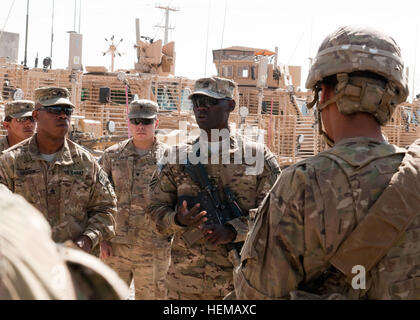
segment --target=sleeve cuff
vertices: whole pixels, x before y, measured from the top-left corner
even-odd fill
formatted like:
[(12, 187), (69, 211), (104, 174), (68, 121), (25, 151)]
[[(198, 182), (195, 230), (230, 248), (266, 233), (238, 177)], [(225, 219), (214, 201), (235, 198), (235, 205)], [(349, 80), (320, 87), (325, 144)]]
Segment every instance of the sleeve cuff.
[(247, 219), (244, 217), (238, 217), (227, 222), (225, 223), (230, 225), (236, 230), (237, 234), (237, 235), (233, 242), (244, 242), (248, 233), (248, 226)]
[(188, 229), (187, 228), (186, 226), (182, 226), (177, 223), (175, 218), (176, 214), (176, 212), (175, 211), (168, 213), (168, 218), (170, 226), (170, 228), (174, 230), (175, 231)]
[(82, 234), (90, 238), (92, 242), (92, 247), (91, 249), (95, 248), (98, 245), (99, 241), (99, 236), (96, 231), (91, 230), (87, 230)]

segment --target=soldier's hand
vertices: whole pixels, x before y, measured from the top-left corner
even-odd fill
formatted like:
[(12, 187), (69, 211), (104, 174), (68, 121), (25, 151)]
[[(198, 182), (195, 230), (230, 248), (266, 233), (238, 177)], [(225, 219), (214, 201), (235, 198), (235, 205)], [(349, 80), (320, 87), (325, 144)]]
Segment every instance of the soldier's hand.
[(202, 225), (198, 228), (200, 228), (205, 236), (205, 238), (210, 244), (215, 245), (227, 244), (233, 242), (236, 237), (236, 232), (230, 227), (222, 225), (214, 225), (210, 227), (207, 227), (203, 225)]
[(112, 256), (113, 255), (112, 248), (111, 244), (107, 241), (101, 241), (100, 244), (100, 259), (103, 260), (108, 258)]
[(181, 207), (179, 205), (177, 213), (175, 217), (178, 223), (184, 226), (198, 226), (202, 224), (207, 221), (207, 218), (204, 216), (208, 213), (205, 211), (200, 211), (200, 204), (196, 204), (194, 207), (189, 210), (188, 211), (187, 205), (187, 201), (184, 200)]
[(87, 236), (86, 235), (82, 235), (75, 241), (76, 245), (84, 251), (88, 253), (90, 253), (90, 252), (92, 248), (92, 243), (91, 239)]

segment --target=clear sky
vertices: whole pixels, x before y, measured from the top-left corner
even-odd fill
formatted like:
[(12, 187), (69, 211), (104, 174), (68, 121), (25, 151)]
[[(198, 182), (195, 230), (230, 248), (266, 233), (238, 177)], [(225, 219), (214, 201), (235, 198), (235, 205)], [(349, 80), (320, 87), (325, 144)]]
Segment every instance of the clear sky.
[[(391, 35), (402, 48), (403, 57), (410, 74), (410, 95), (420, 93), (420, 63), (419, 22), (420, 2), (416, 0), (401, 0), (397, 1), (383, 0), (322, 0), (318, 1), (298, 0), (165, 0), (158, 1), (143, 0), (55, 0), (53, 56), (53, 67), (58, 68), (66, 68), (68, 63), (68, 31), (80, 31), (83, 35), (83, 52), (82, 61), (84, 66), (102, 65), (110, 68), (111, 60), (109, 55), (104, 57), (102, 53), (108, 49), (105, 39), (115, 35), (115, 40), (124, 39), (117, 49), (125, 55), (116, 58), (115, 68), (128, 69), (134, 68), (135, 56), (135, 19), (139, 17), (141, 35), (163, 40), (163, 30), (153, 26), (164, 24), (164, 11), (154, 7), (158, 5), (176, 7), (179, 11), (170, 13), (170, 25), (176, 28), (169, 33), (169, 40), (176, 41), (176, 75), (195, 79), (216, 73), (212, 58), (212, 50), (235, 45), (254, 47), (274, 50), (275, 46), (279, 46), (279, 62), (303, 66), (302, 76), (303, 86), (307, 75), (309, 57), (313, 57), (324, 37), (341, 25), (352, 24), (365, 24), (381, 29)], [(53, 0), (29, 0), (28, 66), (33, 67), (37, 52), (41, 66), (42, 59), (50, 54), (50, 47)], [(26, 0), (0, 0), (0, 28), (6, 31), (20, 33), (19, 61), (23, 61), (25, 40)]]

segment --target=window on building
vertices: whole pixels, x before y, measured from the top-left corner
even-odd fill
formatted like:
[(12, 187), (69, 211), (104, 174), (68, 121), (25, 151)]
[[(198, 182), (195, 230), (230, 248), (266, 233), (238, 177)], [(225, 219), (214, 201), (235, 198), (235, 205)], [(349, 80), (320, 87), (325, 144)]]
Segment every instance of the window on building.
[(224, 77), (231, 78), (233, 75), (233, 67), (232, 65), (228, 65), (226, 66), (222, 66), (222, 76)]
[(238, 66), (237, 76), (243, 78), (248, 78), (249, 76), (249, 67), (247, 66)]

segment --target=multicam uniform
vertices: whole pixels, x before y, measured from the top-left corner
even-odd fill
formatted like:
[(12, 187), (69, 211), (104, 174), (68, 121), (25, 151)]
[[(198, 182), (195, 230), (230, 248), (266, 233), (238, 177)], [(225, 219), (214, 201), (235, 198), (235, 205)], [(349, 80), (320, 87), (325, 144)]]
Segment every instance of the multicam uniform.
[[(151, 182), (151, 202), (147, 210), (156, 224), (159, 231), (166, 234), (174, 234), (171, 255), (171, 262), (166, 280), (169, 299), (221, 299), (233, 289), (232, 276), (233, 264), (228, 258), (228, 253), (226, 247), (222, 245), (215, 247), (210, 245), (203, 239), (197, 241), (189, 247), (182, 236), (188, 232), (199, 229), (192, 227), (182, 227), (175, 222), (175, 217), (178, 197), (185, 196), (197, 196), (200, 189), (185, 170), (185, 166), (178, 164), (165, 164), (160, 172), (156, 172)], [(277, 162), (272, 154), (267, 148), (246, 140), (239, 136), (231, 135), (229, 148), (230, 164), (211, 164), (210, 160), (205, 166), (210, 180), (214, 186), (229, 186), (236, 197), (239, 205), (244, 213), (248, 215), (248, 210), (256, 208), (271, 187), (280, 171)], [(234, 153), (242, 144), (247, 144), (254, 152), (258, 148), (263, 148), (264, 163), (262, 172), (257, 175), (247, 175), (246, 170), (249, 166), (244, 160), (238, 164), (234, 164)], [(228, 221), (237, 230), (237, 236), (234, 242), (240, 242), (244, 240), (248, 231), (247, 216)], [(184, 150), (179, 151), (179, 147), (175, 148), (175, 152), (190, 152), (194, 143), (189, 143)], [(220, 192), (220, 196), (223, 202), (223, 196)]]
[(78, 248), (74, 249), (61, 244), (55, 244), (51, 238), (51, 228), (43, 216), (21, 196), (12, 193), (5, 186), (0, 184), (0, 300), (8, 299), (19, 300), (32, 300), (57, 299), (61, 300), (78, 299), (122, 299), (128, 294), (128, 288), (111, 269), (94, 257), (84, 252)]
[[(242, 267), (234, 274), (236, 294), (238, 299), (263, 299), (288, 298), (290, 292), (298, 288), (305, 291), (309, 283), (316, 283), (315, 279), (320, 278), (330, 267), (329, 259), (332, 255), (353, 230), (365, 217), (372, 206), (388, 185), (392, 176), (398, 169), (406, 150), (389, 144), (368, 138), (345, 139), (329, 150), (284, 170), (278, 184), (275, 185), (262, 205), (255, 222), (254, 227), (242, 250)], [(372, 271), (370, 277), (372, 281), (365, 290), (360, 290), (354, 298), (387, 299), (400, 299), (399, 295), (408, 289), (410, 274), (409, 270), (416, 265), (414, 257), (420, 256), (420, 252), (416, 238), (420, 231), (420, 216), (417, 216), (403, 239), (397, 243)], [(319, 295), (338, 293), (347, 297), (351, 288), (342, 274), (337, 271), (332, 273), (315, 293)], [(414, 274), (419, 273), (413, 269)]]
[[(380, 127), (389, 121), (397, 105), (407, 99), (408, 89), (400, 49), (393, 39), (379, 31), (357, 26), (345, 26), (338, 29), (324, 40), (313, 63), (305, 86), (315, 91), (315, 99), (307, 108), (317, 105), (317, 113), (335, 109), (343, 115), (357, 114), (372, 125), (371, 131), (348, 130), (335, 132), (323, 132), (320, 119), (318, 126), (330, 145), (335, 143), (327, 134), (333, 134), (332, 138), (339, 138), (340, 134), (346, 134), (348, 138), (337, 141), (333, 148), (286, 169), (260, 207), (253, 228), (244, 244), (241, 265), (234, 274), (236, 296), (240, 299), (335, 299), (339, 298), (362, 299), (419, 299), (420, 277), (418, 236), (420, 232), (420, 183), (418, 179), (420, 168), (420, 140), (407, 150), (373, 139), (380, 134)], [(357, 125), (352, 117), (341, 116), (340, 122), (346, 125)], [(318, 101), (318, 92), (325, 89), (325, 100)], [(358, 134), (369, 134), (373, 137), (359, 137)]]
[(134, 277), (135, 295), (137, 299), (163, 299), (167, 296), (164, 281), (169, 264), (170, 252), (170, 237), (158, 234), (145, 213), (145, 209), (147, 202), (147, 192), (150, 179), (156, 168), (156, 162), (159, 154), (163, 154), (165, 145), (157, 140), (151, 150), (141, 157), (137, 152), (132, 139), (128, 139), (105, 150), (100, 163), (109, 176), (114, 186), (118, 201), (118, 212), (116, 216), (116, 237), (112, 239), (112, 247), (113, 255), (104, 261), (113, 268), (128, 285)]
[(10, 147), (7, 139), (7, 136), (0, 138), (0, 153), (9, 148)]
[[(17, 100), (6, 103), (4, 107), (4, 119), (10, 118), (14, 118), (18, 119), (19, 118), (32, 116), (32, 114), (34, 107), (34, 102), (29, 100)], [(10, 146), (7, 136), (0, 138), (0, 153), (5, 150), (9, 148)]]
[(34, 136), (12, 147), (7, 153), (0, 156), (0, 183), (4, 184), (13, 192), (21, 195), (44, 215), (52, 227), (53, 241), (62, 242), (66, 240), (74, 240), (84, 234), (92, 240), (92, 248), (96, 246), (100, 240), (112, 238), (115, 234), (116, 196), (106, 174), (100, 167), (92, 155), (76, 144), (66, 138), (62, 148), (51, 163), (42, 159), (36, 141), (36, 134)]

